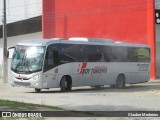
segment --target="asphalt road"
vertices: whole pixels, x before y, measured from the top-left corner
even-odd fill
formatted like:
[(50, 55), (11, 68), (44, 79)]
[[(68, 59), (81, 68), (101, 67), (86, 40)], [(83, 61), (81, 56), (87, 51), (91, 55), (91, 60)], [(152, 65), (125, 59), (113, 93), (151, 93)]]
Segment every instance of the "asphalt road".
[(35, 94), (34, 89), (30, 88), (20, 87), (12, 87), (9, 85), (0, 83), (0, 99), (4, 99), (17, 101), (24, 102), (39, 104), (43, 104), (47, 105), (56, 106), (69, 110), (91, 111), (139, 111), (143, 110), (152, 111), (160, 111), (160, 81), (156, 81), (158, 82), (153, 82), (134, 85), (129, 85), (124, 89), (120, 89), (110, 88), (109, 86), (105, 86), (104, 88), (97, 89), (89, 87), (81, 87), (75, 88), (70, 92), (60, 93), (60, 89), (56, 89), (44, 90), (40, 93), (36, 93)]

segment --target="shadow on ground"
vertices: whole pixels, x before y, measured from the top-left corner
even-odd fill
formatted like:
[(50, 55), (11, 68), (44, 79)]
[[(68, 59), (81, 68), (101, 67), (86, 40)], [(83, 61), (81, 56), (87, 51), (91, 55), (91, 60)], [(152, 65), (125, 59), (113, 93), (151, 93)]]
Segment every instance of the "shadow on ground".
[[(127, 86), (123, 89), (119, 89), (108, 86), (100, 87), (102, 88), (86, 87), (75, 87), (71, 90), (73, 91), (68, 91), (64, 93), (90, 93), (97, 92), (95, 93), (110, 92), (124, 92), (122, 93), (127, 92), (125, 93), (132, 92), (139, 92), (152, 91), (156, 90), (155, 91), (159, 90), (160, 93), (160, 83), (140, 83), (142, 84), (126, 85)], [(60, 89), (55, 88), (55, 90), (53, 87), (52, 89), (46, 90), (45, 89), (40, 92), (41, 93), (63, 93), (65, 92), (61, 92)], [(30, 92), (26, 92), (29, 93), (34, 93), (38, 94), (34, 91)]]

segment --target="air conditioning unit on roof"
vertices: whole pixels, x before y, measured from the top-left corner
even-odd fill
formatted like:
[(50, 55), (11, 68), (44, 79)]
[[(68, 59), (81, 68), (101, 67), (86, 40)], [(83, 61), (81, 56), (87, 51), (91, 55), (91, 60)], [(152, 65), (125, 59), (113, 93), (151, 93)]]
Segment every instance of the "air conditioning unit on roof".
[(74, 41), (79, 41), (92, 42), (106, 42), (109, 43), (107, 42), (112, 43), (114, 42), (110, 39), (98, 38), (90, 38), (76, 37), (71, 37), (73, 38), (69, 38), (69, 40)]
[(66, 40), (63, 38), (51, 38), (51, 40)]

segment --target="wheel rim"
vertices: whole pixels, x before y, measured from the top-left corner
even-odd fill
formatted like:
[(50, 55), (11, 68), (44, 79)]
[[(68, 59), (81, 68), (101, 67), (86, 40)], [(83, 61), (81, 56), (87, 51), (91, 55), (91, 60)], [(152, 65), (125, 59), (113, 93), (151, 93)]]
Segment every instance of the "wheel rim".
[(67, 87), (67, 81), (65, 79), (65, 83), (64, 84), (66, 89)]
[(121, 78), (119, 81), (119, 87), (123, 87), (123, 80)]
[(123, 76), (119, 76), (119, 78), (117, 82), (117, 87), (119, 88), (123, 88), (124, 86), (124, 77)]

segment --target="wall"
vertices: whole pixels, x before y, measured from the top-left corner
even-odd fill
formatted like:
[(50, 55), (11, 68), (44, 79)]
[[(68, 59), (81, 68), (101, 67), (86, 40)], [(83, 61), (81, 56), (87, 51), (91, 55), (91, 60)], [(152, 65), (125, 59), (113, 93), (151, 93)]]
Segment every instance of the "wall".
[(62, 37), (62, 38), (77, 37), (90, 37), (105, 38), (132, 43), (149, 44), (151, 47), (152, 61), (151, 78), (154, 79), (156, 71), (155, 62), (155, 39), (154, 16), (154, 0), (97, 0), (86, 0), (82, 2), (82, 0), (43, 0), (43, 5), (42, 3), (43, 8), (42, 25), (43, 38)]
[[(7, 23), (11, 23), (13, 22), (22, 20), (30, 18), (37, 16), (43, 15), (42, 14), (42, 0), (6, 0), (6, 6), (7, 10), (6, 8), (7, 19)], [(0, 0), (0, 26), (2, 23), (2, 19), (3, 11), (2, 13), (3, 7), (3, 0)]]
[(157, 78), (160, 78), (160, 24), (156, 24), (156, 61), (157, 71), (157, 75), (156, 73)]

